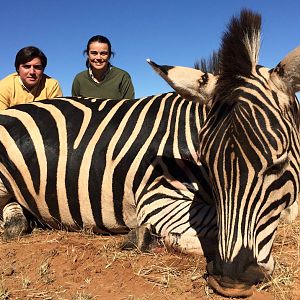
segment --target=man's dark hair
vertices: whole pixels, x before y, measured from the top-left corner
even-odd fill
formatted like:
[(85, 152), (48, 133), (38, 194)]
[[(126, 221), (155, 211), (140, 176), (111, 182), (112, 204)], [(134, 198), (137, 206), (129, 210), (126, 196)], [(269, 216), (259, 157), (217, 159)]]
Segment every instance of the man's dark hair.
[(47, 58), (43, 52), (38, 48), (33, 46), (27, 46), (29, 47), (25, 47), (18, 51), (17, 55), (16, 53), (15, 64), (15, 68), (18, 73), (19, 66), (22, 64), (25, 64), (35, 58), (40, 58), (43, 69), (43, 71), (46, 67), (47, 63)]

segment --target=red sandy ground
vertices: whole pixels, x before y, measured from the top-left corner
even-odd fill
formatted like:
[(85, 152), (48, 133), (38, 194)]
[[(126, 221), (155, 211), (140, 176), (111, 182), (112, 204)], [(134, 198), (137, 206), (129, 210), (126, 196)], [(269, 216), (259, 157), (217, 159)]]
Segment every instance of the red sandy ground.
[[(5, 243), (0, 240), (0, 300), (9, 299), (41, 299), (45, 300), (54, 299), (82, 300), (101, 299), (135, 300), (158, 299), (175, 300), (226, 299), (215, 294), (207, 286), (203, 274), (205, 274), (205, 258), (193, 257), (176, 253), (170, 253), (163, 249), (159, 252), (147, 254), (142, 254), (135, 251), (120, 251), (119, 247), (123, 237), (119, 236), (108, 237), (98, 236), (81, 233), (71, 233), (59, 231), (38, 231), (30, 235), (15, 241)], [(297, 268), (292, 286), (280, 292), (269, 286), (265, 289), (255, 293), (249, 300), (256, 300), (287, 299), (300, 300), (299, 249), (293, 249), (293, 255), (286, 255), (286, 259), (293, 260), (294, 268)], [(298, 258), (297, 265), (295, 266), (295, 250)], [(284, 248), (286, 254), (289, 248)], [(294, 245), (286, 246), (294, 248)]]

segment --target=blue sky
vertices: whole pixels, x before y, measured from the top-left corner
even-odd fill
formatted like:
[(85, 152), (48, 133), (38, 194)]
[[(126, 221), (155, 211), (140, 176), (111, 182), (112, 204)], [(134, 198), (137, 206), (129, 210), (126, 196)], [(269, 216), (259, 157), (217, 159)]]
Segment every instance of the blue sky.
[(17, 51), (24, 46), (33, 45), (42, 49), (49, 59), (46, 74), (59, 80), (65, 96), (70, 95), (72, 81), (76, 74), (85, 69), (85, 58), (82, 53), (89, 38), (94, 35), (99, 34), (107, 36), (111, 41), (113, 50), (116, 54), (112, 60), (112, 64), (129, 72), (135, 85), (136, 97), (146, 96), (171, 91), (170, 87), (152, 71), (146, 61), (148, 57), (160, 64), (179, 65), (193, 67), (195, 61), (200, 58), (208, 58), (212, 51), (218, 49), (221, 36), (231, 16), (238, 14), (241, 8), (249, 8), (262, 14), (263, 33), (260, 55), (260, 64), (272, 68), (290, 51), (300, 45), (300, 1), (292, 0), (283, 0), (229, 1), (223, 0), (215, 1), (187, 0), (183, 1), (173, 0), (154, 0), (150, 1), (138, 0), (89, 1), (67, 0), (15, 0), (1, 2), (1, 16), (0, 79), (14, 72), (14, 61)]

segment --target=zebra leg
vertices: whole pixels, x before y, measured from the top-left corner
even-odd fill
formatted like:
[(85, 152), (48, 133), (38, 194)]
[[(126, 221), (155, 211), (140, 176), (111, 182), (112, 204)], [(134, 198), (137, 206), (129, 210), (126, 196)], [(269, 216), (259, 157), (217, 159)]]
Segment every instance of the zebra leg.
[(23, 235), (29, 231), (29, 226), (27, 220), (25, 216), (22, 208), (19, 203), (13, 200), (12, 195), (8, 192), (0, 178), (0, 220), (2, 216), (3, 223), (3, 227), (4, 231), (3, 234), (3, 239), (6, 241)]
[(4, 228), (3, 239), (6, 241), (19, 237), (26, 234), (30, 232), (30, 228), (27, 219), (24, 214), (23, 210), (19, 203), (15, 202), (9, 202), (3, 209), (3, 214)]
[(127, 236), (127, 240), (124, 241), (121, 247), (122, 250), (128, 250), (137, 249), (141, 251), (142, 252), (146, 252), (150, 251), (153, 247), (157, 245), (158, 238), (156, 237), (154, 226), (150, 224), (143, 224), (130, 231)]

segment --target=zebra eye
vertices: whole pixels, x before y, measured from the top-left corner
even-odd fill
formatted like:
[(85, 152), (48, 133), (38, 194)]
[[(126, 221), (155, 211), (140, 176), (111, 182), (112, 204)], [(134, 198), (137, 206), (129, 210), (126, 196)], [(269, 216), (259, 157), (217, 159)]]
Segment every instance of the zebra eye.
[(265, 171), (265, 175), (277, 175), (281, 173), (282, 173), (289, 161), (286, 155), (282, 160), (282, 158), (277, 161), (272, 165)]

